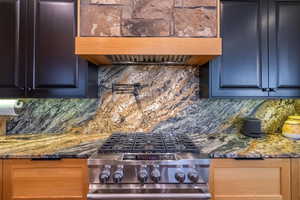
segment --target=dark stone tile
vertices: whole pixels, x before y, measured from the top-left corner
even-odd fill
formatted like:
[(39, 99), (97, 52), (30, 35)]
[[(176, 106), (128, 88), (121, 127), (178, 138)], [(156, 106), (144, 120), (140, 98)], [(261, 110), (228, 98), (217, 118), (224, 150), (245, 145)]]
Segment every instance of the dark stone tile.
[(134, 18), (154, 19), (170, 19), (172, 15), (172, 11), (174, 4), (173, 0), (135, 0), (134, 3), (133, 15), (131, 16)]
[(170, 25), (168, 21), (161, 19), (125, 19), (122, 26), (122, 35), (125, 36), (169, 36), (170, 34)]

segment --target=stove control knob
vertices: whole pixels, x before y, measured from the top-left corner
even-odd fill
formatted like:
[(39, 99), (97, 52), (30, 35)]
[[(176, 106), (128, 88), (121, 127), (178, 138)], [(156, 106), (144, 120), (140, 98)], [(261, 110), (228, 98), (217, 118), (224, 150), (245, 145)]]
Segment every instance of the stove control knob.
[(106, 183), (108, 182), (111, 175), (110, 168), (112, 167), (108, 165), (106, 165), (101, 173), (100, 172), (99, 178), (100, 182), (105, 184)]
[(199, 179), (199, 173), (194, 169), (192, 170), (188, 173), (188, 177), (191, 182), (193, 183), (197, 183)]
[(176, 179), (179, 183), (183, 183), (184, 182), (186, 177), (184, 172), (180, 170), (179, 172), (179, 170), (175, 173), (175, 177)]
[(138, 173), (138, 180), (143, 184), (147, 181), (148, 177), (148, 172), (146, 167), (141, 167), (140, 171)]
[(161, 174), (158, 167), (154, 167), (151, 173), (151, 179), (154, 183), (158, 183), (159, 182), (161, 178)]
[(113, 179), (114, 183), (121, 183), (122, 180), (124, 176), (123, 167), (124, 166), (118, 166), (117, 170), (113, 173)]

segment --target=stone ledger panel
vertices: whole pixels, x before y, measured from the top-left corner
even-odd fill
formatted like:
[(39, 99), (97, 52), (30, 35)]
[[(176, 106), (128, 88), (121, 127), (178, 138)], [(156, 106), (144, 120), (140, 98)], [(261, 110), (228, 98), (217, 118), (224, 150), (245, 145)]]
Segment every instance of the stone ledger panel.
[(113, 36), (136, 37), (217, 37), (217, 0), (81, 0), (80, 15), (80, 36), (105, 37)]

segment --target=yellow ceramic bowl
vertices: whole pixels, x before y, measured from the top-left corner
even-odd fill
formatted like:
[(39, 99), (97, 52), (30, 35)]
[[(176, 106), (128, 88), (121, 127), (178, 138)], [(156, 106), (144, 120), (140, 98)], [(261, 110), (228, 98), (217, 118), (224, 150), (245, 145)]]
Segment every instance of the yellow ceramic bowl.
[(282, 128), (282, 134), (287, 137), (295, 139), (300, 139), (300, 116), (289, 116), (287, 122), (286, 120)]

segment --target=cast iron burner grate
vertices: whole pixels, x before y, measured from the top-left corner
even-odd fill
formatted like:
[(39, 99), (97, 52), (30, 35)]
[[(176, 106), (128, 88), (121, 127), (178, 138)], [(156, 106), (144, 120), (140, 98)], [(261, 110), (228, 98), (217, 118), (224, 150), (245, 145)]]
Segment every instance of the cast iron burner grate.
[(199, 153), (199, 149), (196, 146), (188, 136), (184, 134), (170, 134), (148, 133), (115, 133), (110, 136), (98, 150), (99, 153)]

